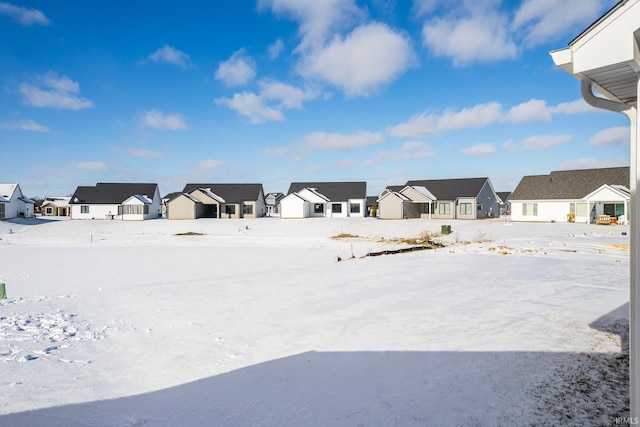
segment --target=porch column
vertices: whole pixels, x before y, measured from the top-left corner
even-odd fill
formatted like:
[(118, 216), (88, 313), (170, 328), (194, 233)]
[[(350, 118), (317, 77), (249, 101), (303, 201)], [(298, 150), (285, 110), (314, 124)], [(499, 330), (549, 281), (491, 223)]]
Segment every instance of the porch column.
[[(639, 139), (638, 133), (639, 129), (637, 107), (627, 112), (630, 119), (630, 189), (631, 193), (630, 202), (630, 302), (629, 347), (630, 375), (630, 395), (631, 417), (640, 417), (640, 331), (639, 322), (640, 296), (638, 279), (640, 278), (640, 273), (638, 263), (638, 243), (640, 239), (640, 228), (638, 224), (640, 217), (640, 199), (637, 192), (640, 179), (638, 166), (640, 153), (637, 146)], [(640, 79), (637, 83), (637, 94), (640, 95)]]

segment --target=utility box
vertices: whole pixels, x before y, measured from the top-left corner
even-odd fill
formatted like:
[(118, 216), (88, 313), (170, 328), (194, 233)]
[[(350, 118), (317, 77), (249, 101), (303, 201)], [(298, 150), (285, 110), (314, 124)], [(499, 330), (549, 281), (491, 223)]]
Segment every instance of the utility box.
[(441, 228), (441, 234), (446, 235), (450, 234), (451, 232), (451, 225), (442, 225)]

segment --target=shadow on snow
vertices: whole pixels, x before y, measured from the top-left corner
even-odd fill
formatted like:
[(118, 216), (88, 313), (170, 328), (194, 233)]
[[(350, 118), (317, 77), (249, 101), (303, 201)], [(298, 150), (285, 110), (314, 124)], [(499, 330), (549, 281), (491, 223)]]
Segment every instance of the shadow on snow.
[(64, 426), (77, 425), (100, 426), (146, 425), (159, 426), (192, 425), (253, 426), (258, 425), (322, 426), (339, 425), (466, 425), (615, 425), (615, 417), (628, 417), (629, 394), (628, 385), (628, 321), (618, 314), (629, 310), (627, 304), (593, 322), (590, 326), (604, 332), (619, 335), (623, 346), (623, 353), (515, 352), (421, 352), (417, 351), (361, 352), (307, 352), (263, 363), (166, 389), (128, 397), (48, 408), (0, 416), (0, 426)]

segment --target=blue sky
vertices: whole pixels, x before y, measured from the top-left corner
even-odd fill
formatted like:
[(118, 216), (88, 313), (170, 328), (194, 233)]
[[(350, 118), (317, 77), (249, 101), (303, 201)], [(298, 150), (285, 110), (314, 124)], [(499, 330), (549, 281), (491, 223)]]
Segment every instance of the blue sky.
[(286, 192), (291, 181), (366, 181), (369, 195), (377, 195), (385, 186), (402, 184), (410, 179), (489, 177), (497, 191), (512, 191), (523, 175), (546, 174), (553, 170), (629, 165), (629, 121), (622, 115), (592, 109), (580, 99), (578, 81), (554, 66), (548, 51), (561, 48), (615, 4), (617, 0), (483, 0), (451, 2), (442, 0), (257, 0), (218, 1), (92, 2), (71, 0), (62, 2), (38, 1), (0, 2), (0, 182), (17, 182), (28, 196), (71, 195), (77, 186), (106, 182), (158, 182), (162, 194), (181, 190), (187, 182), (260, 182), (267, 192)]

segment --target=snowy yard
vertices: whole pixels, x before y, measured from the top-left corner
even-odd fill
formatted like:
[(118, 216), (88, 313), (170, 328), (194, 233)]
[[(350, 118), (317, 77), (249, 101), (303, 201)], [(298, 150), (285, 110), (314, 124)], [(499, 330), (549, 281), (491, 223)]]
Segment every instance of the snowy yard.
[[(627, 344), (629, 285), (628, 226), (510, 223), (500, 220), (464, 221), (333, 219), (284, 220), (264, 218), (249, 220), (148, 221), (144, 222), (24, 220), (20, 222), (0, 222), (0, 274), (5, 280), (8, 298), (0, 301), (0, 425), (15, 426), (176, 426), (270, 426), (615, 425), (615, 417), (628, 417), (628, 369)], [(428, 232), (446, 247), (395, 255), (363, 257), (366, 253), (406, 247), (401, 238), (414, 238)], [(437, 236), (443, 223), (453, 226), (449, 236)]]

